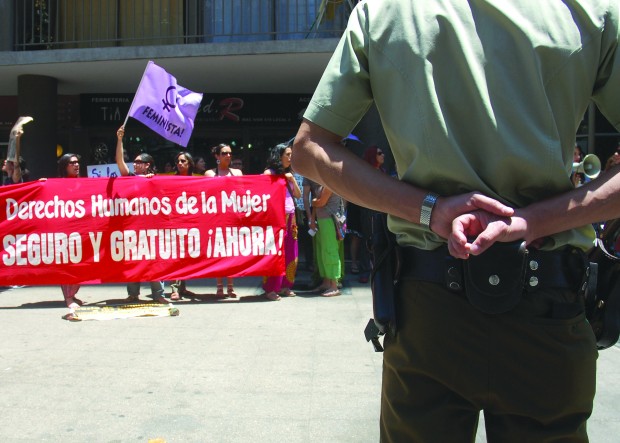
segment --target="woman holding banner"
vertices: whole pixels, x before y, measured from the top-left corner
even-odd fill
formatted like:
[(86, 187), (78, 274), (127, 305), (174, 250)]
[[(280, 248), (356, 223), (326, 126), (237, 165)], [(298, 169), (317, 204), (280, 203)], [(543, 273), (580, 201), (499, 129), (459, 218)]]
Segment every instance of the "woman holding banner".
[[(203, 174), (207, 177), (243, 176), (242, 170), (231, 168), (230, 165), (232, 158), (232, 148), (227, 144), (222, 143), (210, 149), (216, 160), (216, 167), (208, 170)], [(234, 291), (233, 280), (231, 277), (227, 277), (227, 297), (236, 298), (237, 296)], [(224, 297), (223, 284), (223, 278), (219, 277), (216, 280), (216, 297)]]
[[(68, 153), (60, 157), (58, 161), (58, 177), (63, 178), (78, 178), (80, 174), (79, 155)], [(62, 317), (65, 319), (70, 320), (76, 319), (75, 310), (80, 307), (83, 303), (82, 301), (75, 297), (80, 288), (80, 284), (69, 284), (60, 286), (65, 300), (66, 305), (69, 309), (69, 313)]]
[[(175, 165), (176, 173), (172, 175), (183, 176), (188, 176), (199, 175), (194, 173), (195, 169), (195, 163), (191, 153), (184, 151), (180, 151), (175, 158)], [(171, 284), (172, 293), (170, 299), (174, 301), (181, 300), (184, 296), (193, 299), (194, 293), (186, 289), (186, 282), (183, 280), (174, 280)]]
[(274, 301), (280, 300), (280, 295), (291, 297), (296, 295), (292, 290), (295, 279), (298, 259), (298, 245), (297, 240), (298, 228), (296, 223), (294, 199), (302, 196), (301, 190), (297, 182), (292, 173), (291, 166), (291, 162), (292, 150), (289, 144), (283, 143), (272, 148), (267, 164), (267, 168), (264, 172), (265, 175), (284, 175), (286, 182), (285, 209), (286, 217), (286, 231), (284, 241), (285, 269), (285, 275), (281, 276), (271, 276), (266, 278), (264, 282), (263, 287), (267, 299)]
[(202, 174), (198, 174), (197, 171), (195, 162), (192, 156), (189, 152), (183, 151), (178, 153), (175, 157), (175, 165), (174, 167), (176, 171), (173, 175), (188, 176), (202, 176)]
[[(120, 172), (121, 176), (138, 176), (151, 177), (156, 173), (156, 169), (153, 157), (146, 153), (138, 154), (133, 162), (134, 172), (130, 172), (128, 167), (124, 160), (123, 138), (125, 131), (122, 125), (117, 131), (117, 141), (115, 159)], [(165, 291), (163, 281), (150, 282), (151, 292), (150, 298), (157, 302), (164, 304), (170, 303), (164, 296)], [(139, 302), (140, 286), (140, 282), (132, 282), (127, 284), (127, 288), (128, 296), (126, 302), (135, 303)]]

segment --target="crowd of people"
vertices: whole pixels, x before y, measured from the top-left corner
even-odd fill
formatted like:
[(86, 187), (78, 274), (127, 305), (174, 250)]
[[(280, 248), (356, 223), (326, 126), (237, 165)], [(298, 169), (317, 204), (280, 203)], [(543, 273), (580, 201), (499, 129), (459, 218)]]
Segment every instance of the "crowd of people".
[[(326, 297), (338, 296), (346, 273), (345, 264), (344, 237), (348, 236), (350, 263), (350, 273), (356, 275), (359, 283), (368, 283), (372, 265), (370, 248), (372, 216), (376, 211), (348, 202), (327, 188), (294, 172), (291, 167), (292, 141), (274, 146), (268, 154), (264, 175), (280, 174), (286, 177), (286, 196), (285, 200), (286, 232), (284, 244), (285, 262), (285, 276), (264, 277), (264, 297), (275, 302), (283, 297), (293, 297), (300, 245), (302, 243), (306, 266), (312, 273), (310, 282), (298, 284), (304, 290)], [(173, 161), (165, 163), (163, 173), (157, 170), (155, 159), (149, 153), (139, 152), (132, 161), (133, 173), (127, 163), (127, 152), (122, 145), (126, 130), (122, 127), (117, 130), (115, 158), (121, 176), (141, 176), (149, 178), (159, 173), (182, 176), (222, 177), (243, 175), (243, 163), (241, 158), (233, 157), (232, 147), (224, 142), (210, 149), (216, 165), (207, 170), (205, 158), (200, 156), (194, 158), (190, 152), (180, 151), (174, 157)], [(170, 281), (170, 296), (166, 298), (165, 281), (148, 281), (151, 291), (149, 296), (154, 302), (163, 303), (195, 298), (196, 294), (188, 289), (185, 280)], [(80, 155), (67, 152), (58, 159), (58, 177), (77, 178), (80, 173)], [(3, 185), (26, 182), (25, 163), (22, 158), (21, 165), (5, 160), (3, 166)], [(385, 153), (380, 147), (372, 145), (363, 152), (362, 159), (378, 171), (388, 174), (384, 167)], [(82, 301), (75, 297), (81, 285), (60, 285), (69, 312), (66, 317), (70, 319)], [(233, 277), (217, 277), (215, 297), (226, 298), (237, 298)], [(127, 283), (127, 303), (139, 303), (141, 282)], [(620, 163), (620, 143), (618, 149), (607, 159), (603, 172), (613, 166)], [(576, 187), (590, 180), (585, 174), (573, 171), (571, 178)], [(584, 154), (576, 143), (573, 160), (575, 164), (583, 161)], [(18, 154), (20, 139), (23, 132), (16, 135)]]
[[(344, 199), (330, 190), (295, 173), (291, 168), (292, 144), (292, 140), (272, 147), (267, 154), (263, 175), (282, 175), (286, 178), (285, 201), (286, 226), (283, 247), (285, 262), (285, 274), (281, 276), (268, 276), (263, 279), (263, 296), (268, 300), (277, 301), (284, 297), (294, 297), (299, 253), (299, 236), (306, 239), (303, 246), (307, 268), (314, 272), (310, 282), (296, 285), (301, 290), (327, 297), (338, 296), (345, 276), (344, 243), (345, 236), (349, 236), (352, 246), (352, 258), (351, 273), (356, 274), (360, 273), (359, 282), (367, 283), (371, 265), (367, 245), (370, 237), (369, 222), (370, 212), (363, 208), (350, 206)], [(158, 171), (154, 157), (145, 152), (139, 152), (131, 158), (124, 146), (125, 129), (122, 125), (116, 133), (115, 161), (121, 176), (137, 176), (150, 178), (158, 174), (215, 178), (244, 175), (242, 158), (235, 157), (231, 145), (224, 143), (214, 146), (211, 151), (215, 165), (209, 169), (203, 156), (194, 157), (189, 151), (179, 151), (164, 167), (164, 171)], [(169, 282), (170, 290), (167, 296), (164, 281), (151, 281), (146, 283), (150, 288), (149, 298), (158, 303), (168, 303), (184, 299), (194, 299), (197, 295), (188, 289), (186, 281), (180, 279)], [(73, 153), (66, 153), (58, 159), (58, 178), (76, 178), (80, 176), (81, 157)], [(76, 296), (81, 286), (77, 285), (60, 285), (69, 313), (64, 317), (71, 320), (75, 315), (75, 310), (83, 303)], [(237, 298), (233, 277), (217, 277), (215, 295), (219, 298)], [(14, 167), (13, 162), (4, 161), (4, 184), (24, 182), (19, 166)], [(364, 154), (365, 160), (381, 170), (385, 156), (379, 147), (372, 146)], [(127, 286), (127, 303), (139, 303), (142, 282), (129, 282)], [(21, 131), (17, 136), (18, 149), (21, 136)]]
[[(373, 211), (350, 205), (341, 197), (330, 190), (295, 173), (291, 168), (292, 144), (291, 140), (273, 147), (268, 153), (263, 174), (268, 175), (282, 175), (286, 178), (285, 200), (286, 228), (283, 246), (285, 259), (285, 275), (265, 277), (263, 282), (264, 298), (275, 302), (284, 297), (294, 297), (299, 253), (299, 237), (310, 240), (303, 242), (306, 265), (313, 273), (310, 283), (296, 285), (306, 291), (326, 297), (339, 296), (345, 274), (344, 240), (346, 235), (350, 236), (352, 258), (351, 271), (354, 275), (360, 273), (359, 282), (367, 284), (372, 262), (369, 253), (370, 221)], [(174, 161), (166, 164), (165, 174), (201, 176), (212, 178), (244, 175), (242, 159), (234, 156), (232, 145), (221, 143), (210, 149), (216, 166), (208, 169), (204, 157), (193, 158), (191, 153), (183, 151), (175, 155)], [(151, 298), (156, 301), (166, 303), (186, 298), (193, 299), (196, 294), (187, 289), (185, 280), (171, 281), (171, 296), (166, 300), (164, 290), (164, 282), (151, 282)], [(150, 177), (158, 173), (151, 155), (140, 153), (134, 161), (134, 174)], [(215, 296), (221, 298), (237, 298), (232, 277), (217, 277)], [(116, 161), (121, 175), (131, 175), (125, 161), (127, 154), (123, 148), (124, 127), (117, 131)], [(385, 156), (379, 147), (371, 146), (363, 154), (364, 159), (382, 172)], [(127, 302), (138, 302), (140, 283), (129, 283)], [(353, 229), (354, 225), (359, 225), (360, 229)]]

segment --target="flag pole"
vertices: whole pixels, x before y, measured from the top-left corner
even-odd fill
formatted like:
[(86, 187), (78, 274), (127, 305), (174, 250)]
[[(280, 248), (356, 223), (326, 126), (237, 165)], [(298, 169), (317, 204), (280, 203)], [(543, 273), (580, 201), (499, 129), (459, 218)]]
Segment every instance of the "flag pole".
[[(131, 104), (125, 119), (122, 126), (124, 129), (125, 127), (131, 112), (135, 99), (136, 95), (135, 93)], [(153, 61), (149, 61), (142, 75), (137, 91), (139, 91), (143, 81), (148, 68)]]

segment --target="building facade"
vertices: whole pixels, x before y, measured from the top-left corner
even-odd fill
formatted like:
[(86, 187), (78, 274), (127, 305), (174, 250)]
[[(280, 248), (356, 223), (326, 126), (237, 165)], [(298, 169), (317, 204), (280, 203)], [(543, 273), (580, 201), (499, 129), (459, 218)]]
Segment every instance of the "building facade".
[[(11, 127), (20, 115), (31, 115), (35, 120), (25, 128), (22, 152), (33, 178), (56, 176), (56, 155), (62, 151), (81, 154), (85, 164), (114, 163), (115, 131), (123, 123), (147, 62), (152, 60), (177, 78), (178, 84), (204, 95), (188, 151), (205, 158), (209, 167), (215, 166), (209, 147), (223, 142), (232, 144), (234, 153), (242, 158), (247, 173), (262, 173), (268, 148), (295, 135), (304, 109), (342, 33), (355, 2), (344, 0), (0, 0), (0, 149), (5, 149)], [(147, 151), (155, 157), (160, 169), (181, 147), (171, 144), (132, 118), (127, 123), (125, 144), (130, 156)], [(370, 124), (369, 134), (377, 132)], [(366, 144), (377, 143), (369, 139)]]

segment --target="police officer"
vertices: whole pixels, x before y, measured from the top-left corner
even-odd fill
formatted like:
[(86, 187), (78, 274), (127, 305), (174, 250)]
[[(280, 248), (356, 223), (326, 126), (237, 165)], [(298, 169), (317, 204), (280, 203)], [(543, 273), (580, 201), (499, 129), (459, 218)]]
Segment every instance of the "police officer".
[[(329, 187), (349, 201), (390, 214), (389, 224), (403, 250), (405, 262), (396, 296), (398, 331), (385, 337), (380, 440), (402, 442), (473, 442), (480, 410), (484, 411), (488, 442), (587, 441), (586, 422), (591, 413), (594, 394), (597, 352), (594, 334), (585, 319), (580, 284), (587, 266), (567, 265), (591, 246), (595, 235), (590, 223), (620, 216), (620, 178), (616, 170), (575, 190), (570, 178), (575, 133), (591, 99), (611, 122), (620, 122), (619, 2), (515, 0), (511, 2), (444, 0), (362, 0), (354, 9), (347, 28), (307, 108), (294, 144), (293, 167), (300, 173)], [(381, 173), (341, 146), (339, 140), (352, 131), (370, 106), (375, 104), (397, 165), (399, 181)]]

